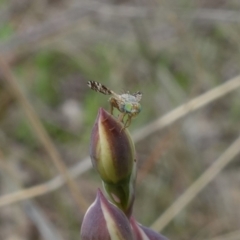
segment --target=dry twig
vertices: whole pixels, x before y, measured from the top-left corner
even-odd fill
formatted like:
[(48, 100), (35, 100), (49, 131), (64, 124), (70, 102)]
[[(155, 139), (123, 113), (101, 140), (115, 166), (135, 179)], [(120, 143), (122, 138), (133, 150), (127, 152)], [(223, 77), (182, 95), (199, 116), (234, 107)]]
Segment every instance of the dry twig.
[[(30, 200), (26, 200), (21, 204), (22, 208), (22, 209), (35, 225), (43, 239), (46, 240), (50, 240), (54, 239), (63, 240), (63, 239), (59, 232), (54, 225), (49, 219), (46, 215), (38, 206), (35, 202)], [(4, 161), (4, 159), (1, 149), (0, 151), (0, 168), (2, 171), (1, 177), (2, 176), (5, 180), (6, 178), (6, 182), (11, 182), (11, 187), (14, 186), (14, 188), (22, 188), (22, 185), (20, 180), (17, 176), (16, 172), (7, 164), (7, 161)]]
[[(240, 86), (240, 76), (237, 76), (221, 85), (195, 98), (171, 111), (162, 117), (161, 117), (134, 133), (133, 137), (136, 143), (142, 140), (153, 133), (158, 131), (171, 124), (172, 124), (181, 118), (194, 111), (209, 104), (214, 101), (239, 88)], [(49, 181), (43, 184), (3, 196), (0, 199), (0, 207), (19, 201), (48, 193), (48, 192), (53, 191), (59, 188), (65, 184), (65, 179), (62, 179), (61, 176), (57, 176)], [(73, 178), (77, 177), (87, 171), (91, 168), (90, 158), (87, 157), (72, 167), (69, 172)]]
[(35, 134), (46, 150), (54, 164), (60, 173), (64, 178), (68, 186), (72, 196), (81, 211), (85, 211), (87, 207), (87, 203), (85, 201), (81, 196), (80, 192), (75, 182), (70, 175), (60, 155), (56, 149), (48, 134), (43, 126), (34, 109), (22, 92), (19, 87), (17, 83), (18, 82), (16, 78), (11, 71), (8, 65), (4, 61), (4, 60), (0, 58), (0, 68), (2, 75), (5, 79), (7, 84), (13, 95), (17, 100), (21, 106), (25, 113), (27, 118), (29, 121)]
[(240, 152), (240, 135), (221, 156), (202, 174), (184, 193), (165, 211), (152, 225), (152, 228), (157, 231), (160, 231), (166, 227), (171, 220), (185, 207), (195, 198), (198, 193), (202, 190), (225, 168)]
[(240, 86), (240, 75), (228, 81), (227, 81), (219, 86), (218, 86), (213, 89), (206, 92), (182, 105), (174, 109), (168, 113), (149, 124), (147, 126), (140, 129), (136, 132), (133, 135), (136, 142), (140, 141), (150, 135), (162, 129), (167, 126), (171, 125), (172, 124), (181, 118), (192, 112), (197, 110), (202, 107), (203, 107), (233, 91), (239, 88)]
[(240, 238), (240, 231), (239, 230), (229, 233), (216, 237), (209, 239), (210, 240), (239, 240)]

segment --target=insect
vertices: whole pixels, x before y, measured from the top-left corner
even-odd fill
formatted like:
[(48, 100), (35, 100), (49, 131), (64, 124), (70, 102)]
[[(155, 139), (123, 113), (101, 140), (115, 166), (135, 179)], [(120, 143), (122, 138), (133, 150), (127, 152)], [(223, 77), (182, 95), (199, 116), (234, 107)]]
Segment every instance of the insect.
[[(139, 103), (142, 97), (142, 93), (138, 91), (138, 92), (131, 94), (129, 92), (122, 94), (118, 94), (111, 90), (105, 86), (98, 82), (92, 81), (88, 81), (88, 86), (93, 90), (97, 92), (99, 92), (106, 95), (111, 95), (110, 99), (109, 100), (111, 108), (111, 113), (113, 116), (113, 112), (114, 108), (118, 109), (122, 114), (119, 117), (119, 121), (120, 121), (124, 123), (124, 128), (126, 128), (130, 126), (132, 117), (134, 117), (138, 115), (141, 111), (141, 104)], [(127, 116), (125, 123), (124, 122), (124, 117)]]

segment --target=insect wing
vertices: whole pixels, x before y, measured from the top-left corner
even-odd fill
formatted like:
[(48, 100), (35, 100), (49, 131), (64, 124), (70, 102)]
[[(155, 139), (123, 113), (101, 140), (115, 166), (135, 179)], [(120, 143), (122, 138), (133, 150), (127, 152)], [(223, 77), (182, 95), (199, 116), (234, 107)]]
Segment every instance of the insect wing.
[(106, 95), (111, 95), (112, 93), (112, 91), (105, 86), (98, 82), (92, 81), (88, 81), (88, 86), (93, 90), (97, 92), (99, 92)]
[(137, 102), (141, 102), (140, 101), (142, 97), (142, 92), (138, 92), (140, 91), (137, 92), (132, 94), (136, 99)]

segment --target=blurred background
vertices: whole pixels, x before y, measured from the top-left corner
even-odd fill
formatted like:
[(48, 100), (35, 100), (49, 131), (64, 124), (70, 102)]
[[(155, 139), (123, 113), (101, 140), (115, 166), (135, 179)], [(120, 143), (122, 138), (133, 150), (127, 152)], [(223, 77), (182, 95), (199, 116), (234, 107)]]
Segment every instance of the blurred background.
[[(78, 239), (82, 219), (87, 207), (94, 201), (97, 188), (101, 187), (100, 179), (91, 166), (88, 154), (90, 135), (99, 107), (109, 108), (108, 97), (88, 89), (87, 80), (99, 81), (118, 93), (143, 91), (142, 113), (132, 121), (129, 131), (135, 136), (157, 119), (179, 106), (207, 91), (223, 84), (240, 74), (240, 2), (235, 0), (180, 0), (176, 1), (138, 0), (88, 0), (43, 0), (39, 1), (23, 0), (0, 0), (0, 204), (0, 240), (51, 240), (55, 239), (73, 240)], [(134, 215), (140, 223), (149, 226), (190, 186), (239, 136), (240, 108), (240, 91), (237, 89), (229, 94), (212, 102), (165, 127), (141, 137), (136, 143), (136, 149), (139, 161), (139, 168)], [(175, 217), (160, 231), (171, 240), (240, 239), (240, 159), (239, 154)], [(67, 184), (61, 181), (58, 174), (66, 172), (66, 168), (71, 169), (75, 179)]]

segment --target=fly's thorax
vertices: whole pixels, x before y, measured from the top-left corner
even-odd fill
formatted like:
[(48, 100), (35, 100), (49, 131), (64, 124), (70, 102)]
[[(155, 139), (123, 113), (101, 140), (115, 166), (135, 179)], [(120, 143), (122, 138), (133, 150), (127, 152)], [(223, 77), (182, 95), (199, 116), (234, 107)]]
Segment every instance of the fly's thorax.
[(126, 93), (121, 95), (120, 96), (122, 100), (122, 101), (128, 103), (126, 102), (131, 102), (132, 103), (137, 102), (137, 98), (134, 96), (130, 94)]

